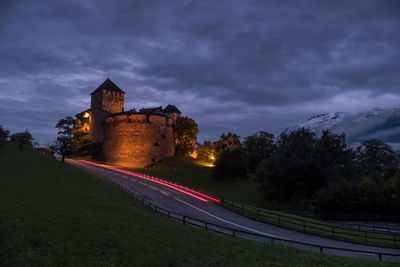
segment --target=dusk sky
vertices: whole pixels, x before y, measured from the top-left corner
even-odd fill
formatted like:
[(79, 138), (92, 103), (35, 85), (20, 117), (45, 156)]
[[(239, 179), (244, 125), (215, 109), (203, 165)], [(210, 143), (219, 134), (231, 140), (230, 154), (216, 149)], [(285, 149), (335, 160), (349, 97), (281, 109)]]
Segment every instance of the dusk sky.
[(176, 105), (184, 115), (193, 118), (199, 125), (199, 141), (216, 140), (222, 133), (230, 131), (244, 137), (262, 129), (277, 135), (283, 130), (316, 114), (339, 111), (358, 112), (379, 108), (400, 107), (400, 1), (363, 1), (302, 1), (221, 1), (117, 1), (64, 1), (7, 1), (1, 0), (0, 8), (0, 125), (14, 133), (28, 128), (36, 140), (45, 145), (55, 140), (57, 132), (54, 127), (58, 120), (69, 115), (74, 115), (90, 107), (90, 93), (109, 76), (125, 93), (125, 110), (135, 108)]

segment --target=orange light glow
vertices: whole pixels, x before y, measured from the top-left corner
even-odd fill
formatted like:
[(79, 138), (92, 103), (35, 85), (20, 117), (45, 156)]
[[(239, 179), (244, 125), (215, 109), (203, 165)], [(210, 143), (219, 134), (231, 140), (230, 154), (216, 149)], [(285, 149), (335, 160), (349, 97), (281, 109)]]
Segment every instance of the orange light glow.
[(86, 111), (83, 117), (86, 118), (88, 118), (89, 117), (89, 113), (87, 112)]

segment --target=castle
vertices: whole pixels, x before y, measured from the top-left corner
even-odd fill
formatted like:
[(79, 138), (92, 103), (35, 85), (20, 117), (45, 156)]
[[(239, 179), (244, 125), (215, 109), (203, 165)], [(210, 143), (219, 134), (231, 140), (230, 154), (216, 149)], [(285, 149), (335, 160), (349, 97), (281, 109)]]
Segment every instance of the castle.
[(169, 105), (165, 108), (159, 107), (142, 109), (138, 111), (132, 109), (128, 111), (124, 111), (124, 97), (125, 93), (114, 83), (108, 78), (95, 90), (91, 94), (91, 107), (75, 116), (81, 121), (83, 129), (91, 135), (94, 141), (103, 143), (103, 153), (105, 162), (109, 164), (127, 167), (138, 168), (144, 167), (153, 164), (162, 159), (175, 155), (175, 127), (176, 119), (182, 114), (175, 106)]

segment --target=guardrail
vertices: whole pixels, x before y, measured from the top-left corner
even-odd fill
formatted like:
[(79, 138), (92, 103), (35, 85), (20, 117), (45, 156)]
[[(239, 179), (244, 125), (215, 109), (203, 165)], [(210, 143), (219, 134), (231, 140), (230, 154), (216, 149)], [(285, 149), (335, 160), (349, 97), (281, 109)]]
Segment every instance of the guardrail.
[(356, 255), (360, 256), (371, 255), (377, 260), (382, 261), (389, 261), (396, 262), (400, 261), (400, 254), (368, 251), (343, 248), (319, 245), (269, 236), (251, 232), (245, 231), (224, 226), (202, 220), (162, 208), (146, 200), (142, 196), (135, 194), (127, 188), (113, 180), (106, 177), (105, 178), (110, 182), (117, 185), (122, 190), (134, 199), (139, 203), (154, 210), (158, 214), (163, 215), (169, 219), (183, 224), (226, 235), (234, 237), (240, 237), (259, 241), (268, 242), (272, 244), (279, 244), (293, 246), (304, 249), (306, 249), (322, 253), (335, 254), (339, 252), (343, 252), (347, 255)]
[(355, 223), (348, 222), (350, 223), (342, 222), (332, 222), (332, 223), (341, 225), (344, 227), (350, 228), (363, 231), (367, 231), (376, 233), (395, 234), (400, 235), (400, 228), (394, 227), (388, 227), (377, 225), (372, 225)]
[(370, 215), (366, 214), (362, 215), (353, 215), (345, 214), (343, 215), (325, 214), (322, 213), (318, 215), (323, 219), (330, 220), (339, 220), (358, 221), (362, 221), (366, 222), (371, 221), (376, 221), (395, 222), (400, 222), (400, 216), (396, 215)]
[(237, 204), (233, 201), (228, 201), (224, 200), (222, 205), (234, 211), (237, 211), (242, 214), (283, 227), (304, 232), (333, 237), (337, 239), (346, 239), (352, 241), (357, 240), (371, 243), (372, 242), (378, 245), (391, 245), (395, 246), (400, 245), (400, 235), (395, 233), (379, 233), (365, 230), (339, 226), (332, 224), (315, 222), (310, 220), (306, 220), (283, 214), (257, 208), (243, 204)]

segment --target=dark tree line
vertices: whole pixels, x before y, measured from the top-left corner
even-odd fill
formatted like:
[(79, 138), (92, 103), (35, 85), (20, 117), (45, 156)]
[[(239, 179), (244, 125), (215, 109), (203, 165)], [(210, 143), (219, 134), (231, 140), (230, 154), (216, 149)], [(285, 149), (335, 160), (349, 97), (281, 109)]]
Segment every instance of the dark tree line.
[(32, 135), (27, 128), (24, 132), (20, 132), (12, 134), (11, 134), (9, 130), (5, 129), (1, 124), (0, 126), (0, 144), (9, 141), (17, 143), (19, 149), (22, 149), (24, 145), (30, 147), (31, 147), (35, 145), (39, 145), (35, 141)]
[(8, 141), (8, 139), (10, 135), (10, 131), (2, 127), (4, 126), (0, 125), (0, 144), (4, 143), (4, 142)]
[(282, 134), (275, 141), (273, 135), (265, 132), (259, 132), (240, 141), (240, 137), (231, 133), (221, 136), (219, 140), (213, 143), (206, 141), (201, 149), (200, 158), (204, 160), (214, 153), (216, 158), (213, 176), (218, 180), (233, 177), (240, 177), (253, 176), (263, 189), (265, 199), (281, 203), (294, 203), (298, 206), (307, 206), (314, 205), (316, 213), (325, 214), (395, 214), (395, 210), (400, 210), (400, 187), (399, 156), (392, 150), (390, 146), (378, 140), (368, 140), (355, 147), (347, 146), (344, 134), (334, 134), (326, 130), (318, 137), (308, 129), (302, 128), (295, 131)]

